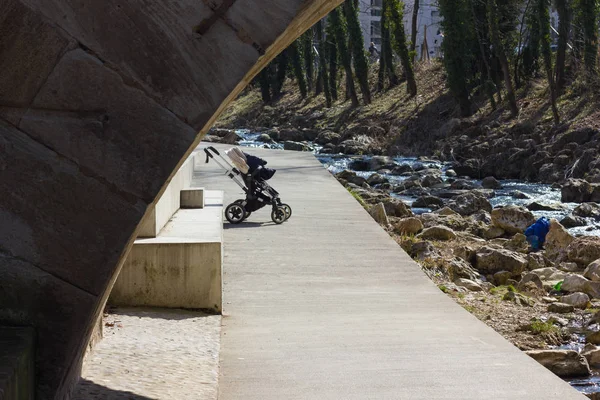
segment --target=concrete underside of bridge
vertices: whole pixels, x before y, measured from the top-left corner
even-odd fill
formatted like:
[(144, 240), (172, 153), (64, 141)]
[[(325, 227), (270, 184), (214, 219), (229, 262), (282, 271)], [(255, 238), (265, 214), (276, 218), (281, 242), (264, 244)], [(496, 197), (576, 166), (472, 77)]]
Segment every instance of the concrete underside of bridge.
[(266, 63), (342, 0), (0, 0), (0, 325), (33, 326), (36, 331), (37, 399), (67, 399), (79, 377), (82, 357), (90, 335), (144, 215), (179, 166), (230, 99), (234, 98)]

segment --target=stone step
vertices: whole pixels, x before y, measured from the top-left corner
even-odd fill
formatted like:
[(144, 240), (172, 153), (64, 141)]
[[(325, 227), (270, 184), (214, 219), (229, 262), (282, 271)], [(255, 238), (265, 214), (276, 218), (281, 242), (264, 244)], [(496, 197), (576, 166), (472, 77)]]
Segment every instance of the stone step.
[(205, 203), (203, 209), (179, 209), (156, 238), (137, 238), (110, 295), (109, 304), (120, 306), (144, 306), (210, 310), (214, 312), (222, 312), (222, 292), (223, 196), (223, 191), (204, 191)]

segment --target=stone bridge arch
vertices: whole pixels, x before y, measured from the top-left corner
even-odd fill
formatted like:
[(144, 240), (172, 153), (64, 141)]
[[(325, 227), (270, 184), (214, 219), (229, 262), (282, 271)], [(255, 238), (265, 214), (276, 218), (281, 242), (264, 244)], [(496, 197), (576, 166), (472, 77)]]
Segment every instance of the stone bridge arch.
[(79, 376), (82, 356), (96, 319), (100, 313), (145, 212), (227, 103), (237, 95), (261, 68), (303, 32), (342, 1), (335, 0), (0, 0), (0, 325), (32, 325), (36, 331), (37, 399), (67, 399)]

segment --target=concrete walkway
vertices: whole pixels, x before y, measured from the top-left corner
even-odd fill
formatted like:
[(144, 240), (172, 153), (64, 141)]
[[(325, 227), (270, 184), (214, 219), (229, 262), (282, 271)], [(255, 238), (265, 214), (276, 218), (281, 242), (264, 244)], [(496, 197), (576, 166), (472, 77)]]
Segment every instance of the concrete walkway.
[[(220, 361), (219, 400), (358, 399), (585, 399), (582, 395), (517, 349), (442, 293), (311, 154), (279, 151), (248, 150), (264, 158), (278, 171), (271, 183), (293, 209), (292, 219), (280, 226), (270, 223), (270, 210), (259, 210), (240, 226), (225, 226), (224, 311)], [(200, 168), (195, 178), (195, 185), (226, 190), (225, 205), (243, 195), (240, 189), (211, 163)]]

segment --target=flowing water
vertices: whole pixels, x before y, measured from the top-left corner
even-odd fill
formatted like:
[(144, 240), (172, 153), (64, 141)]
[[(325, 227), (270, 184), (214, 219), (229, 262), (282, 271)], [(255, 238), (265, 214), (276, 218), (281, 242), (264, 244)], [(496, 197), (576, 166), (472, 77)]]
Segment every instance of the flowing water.
[[(543, 216), (560, 220), (570, 214), (578, 204), (574, 203), (561, 203), (561, 189), (553, 189), (550, 184), (545, 184), (514, 180), (501, 180), (502, 188), (495, 190), (495, 196), (489, 200), (493, 207), (511, 205), (526, 206), (534, 202), (546, 205), (561, 205), (560, 211), (533, 211), (534, 215), (538, 218)], [(358, 160), (370, 160), (370, 156), (359, 156), (320, 154), (321, 146), (310, 143), (309, 145), (315, 154), (316, 158), (320, 160), (327, 169), (334, 174), (347, 169), (352, 171), (351, 162)], [(421, 165), (442, 170), (442, 176), (445, 182), (452, 179), (445, 175), (450, 166), (441, 162), (431, 161), (421, 161), (416, 158), (404, 157), (397, 157), (393, 159), (397, 165), (407, 164), (413, 167)], [(238, 130), (237, 133), (243, 138), (239, 145), (246, 147), (255, 147), (277, 149), (283, 149), (283, 143), (266, 144), (257, 141), (260, 134), (245, 130)], [(587, 219), (588, 225), (569, 229), (573, 235), (595, 235), (600, 236), (600, 222), (593, 219)], [(409, 177), (386, 174), (381, 174), (393, 185), (398, 185)], [(397, 197), (411, 206), (416, 197), (397, 195), (392, 192), (392, 196)], [(367, 179), (376, 171), (354, 171), (358, 175)], [(518, 199), (513, 196), (514, 191), (520, 191), (530, 197), (526, 199)], [(413, 209), (417, 213), (429, 212), (429, 209)], [(470, 180), (473, 184), (480, 186), (481, 180)]]

